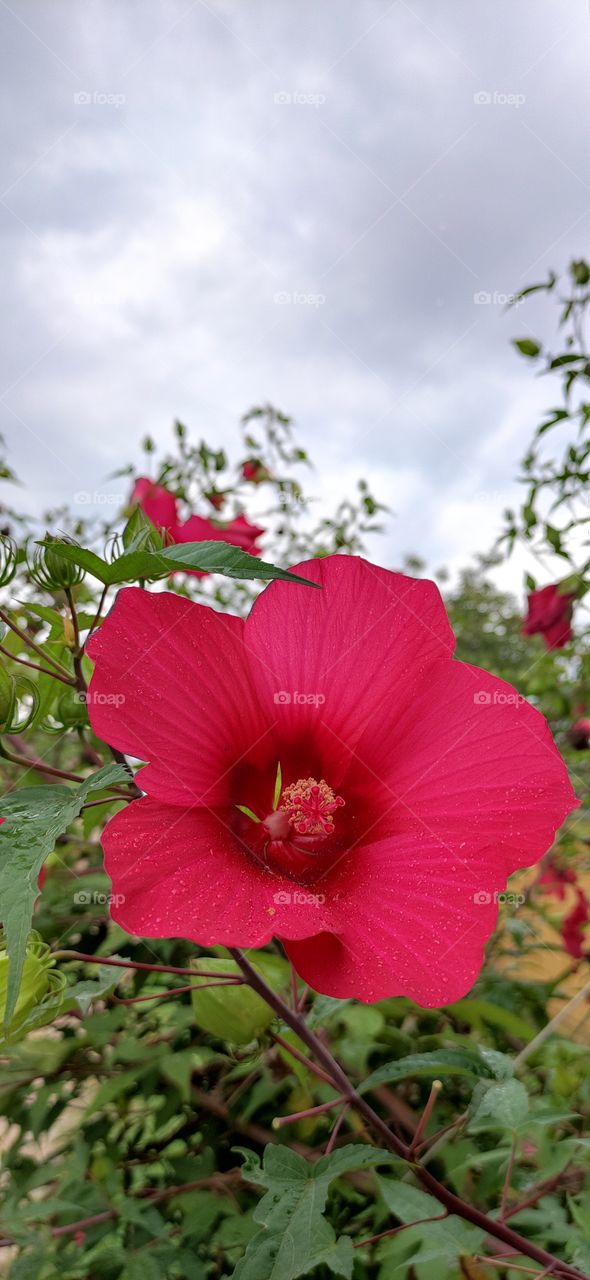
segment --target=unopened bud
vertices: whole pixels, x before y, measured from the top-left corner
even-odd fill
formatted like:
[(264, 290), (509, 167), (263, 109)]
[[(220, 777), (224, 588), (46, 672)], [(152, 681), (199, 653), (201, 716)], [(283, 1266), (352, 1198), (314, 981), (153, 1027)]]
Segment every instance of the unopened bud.
[(57, 704), (57, 710), (60, 721), (66, 728), (77, 728), (85, 726), (88, 722), (86, 698), (74, 689), (65, 691), (59, 698)]
[(242, 465), (242, 474), (244, 479), (249, 482), (256, 485), (260, 484), (271, 479), (271, 474), (266, 466), (260, 459), (251, 458), (244, 461)]
[(84, 576), (83, 570), (60, 552), (58, 542), (48, 546), (38, 546), (34, 554), (33, 561), (28, 565), (31, 575), (37, 584), (49, 590), (69, 589), (81, 582)]
[[(29, 937), (17, 1002), (9, 1024), (4, 1030), (8, 1039), (13, 1041), (35, 1027), (43, 1025), (56, 1015), (62, 1002), (66, 977), (54, 968), (49, 948), (43, 943), (38, 934), (32, 932)], [(7, 998), (9, 961), (4, 937), (0, 933), (0, 1026), (4, 1020)]]
[(2, 535), (0, 538), (0, 586), (5, 586), (9, 584), (14, 577), (16, 571), (18, 554), (17, 553), (17, 546), (13, 539), (7, 535)]
[(4, 665), (0, 665), (0, 731), (5, 731), (7, 727), (11, 723), (14, 712), (16, 693), (16, 686), (15, 681)]

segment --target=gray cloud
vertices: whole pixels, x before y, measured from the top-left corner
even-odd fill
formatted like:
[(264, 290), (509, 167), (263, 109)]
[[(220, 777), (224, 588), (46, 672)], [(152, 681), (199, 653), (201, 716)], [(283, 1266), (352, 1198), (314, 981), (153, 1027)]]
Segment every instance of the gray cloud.
[(26, 0), (17, 8), (0, 2), (4, 66), (0, 227), (3, 253), (2, 426), (33, 506), (54, 505), (96, 482), (132, 455), (146, 430), (164, 442), (174, 415), (200, 433), (230, 445), (238, 416), (251, 404), (269, 398), (294, 415), (318, 465), (317, 489), (331, 498), (364, 472), (397, 513), (386, 542), (373, 549), (386, 564), (412, 550), (455, 567), (488, 545), (515, 490), (512, 479), (537, 413), (550, 394), (512, 354), (508, 338), (552, 323), (543, 301), (505, 315), (501, 298), (585, 250), (590, 209), (587, 143), (582, 129), (590, 17), (585, 0), (518, 7), (503, 0), (491, 7), (364, 0), (351, 8), (261, 2), (253, 9), (234, 0), (40, 6)]

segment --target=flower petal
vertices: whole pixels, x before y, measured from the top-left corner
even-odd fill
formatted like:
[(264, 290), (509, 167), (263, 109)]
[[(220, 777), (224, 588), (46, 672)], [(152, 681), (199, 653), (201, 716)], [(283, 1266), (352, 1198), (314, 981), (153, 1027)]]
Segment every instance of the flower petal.
[(106, 869), (113, 884), (112, 916), (127, 932), (144, 937), (184, 937), (205, 946), (219, 945), (254, 947), (266, 944), (277, 931), (287, 938), (303, 938), (329, 926), (329, 918), (321, 902), (282, 875), (276, 875), (255, 861), (243, 850), (227, 824), (227, 813), (200, 808), (186, 809), (168, 806), (146, 797), (132, 803), (110, 820), (102, 835)]
[(250, 679), (243, 648), (243, 621), (169, 593), (155, 593), (129, 587), (119, 592), (115, 604), (87, 648), (95, 665), (88, 696), (89, 715), (96, 734), (110, 745), (150, 763), (140, 774), (141, 788), (169, 804), (228, 804), (228, 771), (240, 759), (263, 765), (277, 759), (267, 720), (262, 716)]
[(338, 781), (338, 772), (377, 708), (394, 706), (398, 712), (405, 707), (418, 688), (427, 668), (436, 660), (452, 654), (454, 639), (438, 589), (433, 583), (414, 579), (379, 568), (358, 557), (333, 556), (309, 561), (294, 567), (296, 573), (322, 585), (320, 591), (274, 581), (258, 598), (245, 625), (245, 639), (255, 682), (264, 707), (277, 721), (278, 737), (291, 742), (303, 736), (323, 739), (332, 758), (331, 786)]
[(570, 811), (578, 805), (565, 766), (543, 717), (509, 685), (479, 668), (454, 660), (432, 670), (421, 692), (400, 719), (391, 713), (387, 725), (380, 719), (378, 739), (371, 725), (358, 746), (355, 768), (366, 769), (364, 787), (370, 789), (375, 806), (388, 813), (377, 829), (379, 834), (415, 831), (435, 835), (455, 845), (459, 839), (481, 846), (489, 846), (508, 871), (529, 865), (549, 849), (556, 831)]
[(364, 846), (344, 859), (316, 888), (324, 890), (332, 919), (331, 931), (310, 939), (285, 942), (287, 952), (301, 977), (319, 992), (340, 998), (354, 997), (367, 1002), (402, 994), (427, 1007), (439, 1007), (460, 998), (470, 990), (481, 968), (484, 945), (494, 929), (498, 910), (494, 895), (505, 888), (506, 874), (483, 849), (459, 856), (433, 837), (408, 835)]
[(138, 503), (150, 521), (159, 529), (167, 529), (174, 535), (178, 522), (178, 516), (177, 501), (174, 495), (164, 487), (156, 484), (147, 477), (139, 477), (135, 483), (131, 497), (132, 504)]

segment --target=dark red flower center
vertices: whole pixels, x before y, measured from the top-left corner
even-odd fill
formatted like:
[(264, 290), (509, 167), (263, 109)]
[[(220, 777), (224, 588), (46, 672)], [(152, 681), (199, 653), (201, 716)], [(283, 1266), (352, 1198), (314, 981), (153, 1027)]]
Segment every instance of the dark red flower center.
[(275, 789), (274, 807), (262, 817), (245, 805), (236, 806), (245, 820), (240, 819), (240, 835), (256, 857), (279, 870), (295, 875), (318, 871), (317, 860), (319, 855), (327, 852), (326, 845), (336, 829), (334, 818), (336, 811), (344, 806), (345, 800), (333, 790), (325, 780), (312, 777), (301, 778), (280, 790), (280, 768)]

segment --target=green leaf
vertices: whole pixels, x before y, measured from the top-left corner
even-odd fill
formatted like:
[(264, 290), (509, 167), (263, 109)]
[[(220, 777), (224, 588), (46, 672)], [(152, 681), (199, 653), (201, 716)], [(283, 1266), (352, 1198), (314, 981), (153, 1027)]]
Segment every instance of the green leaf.
[(76, 790), (62, 785), (48, 785), (18, 790), (3, 797), (0, 803), (0, 814), (5, 820), (0, 826), (0, 913), (4, 925), (10, 962), (4, 1024), (8, 1027), (17, 1002), (33, 908), (38, 892), (37, 879), (44, 862), (55, 846), (57, 839), (78, 815), (89, 793), (117, 783), (129, 781), (128, 772), (121, 765), (109, 765), (90, 776)]
[(64, 1012), (77, 1006), (82, 1013), (86, 1014), (92, 1002), (113, 989), (117, 982), (121, 980), (122, 971), (114, 969), (110, 966), (101, 965), (93, 979), (82, 980), (67, 988), (64, 994)]
[[(204, 1030), (216, 1037), (237, 1045), (247, 1044), (261, 1035), (276, 1015), (266, 1002), (246, 985), (228, 985), (224, 986), (205, 986), (191, 991), (192, 1006), (196, 1022)], [(274, 989), (286, 988), (290, 977), (289, 966), (283, 958), (269, 953), (260, 952), (249, 957), (253, 966)], [(222, 958), (206, 959), (200, 965), (209, 972), (242, 976), (240, 968), (234, 960)]]
[(353, 1262), (352, 1243), (346, 1236), (337, 1239), (333, 1228), (323, 1215), (330, 1183), (336, 1178), (350, 1171), (391, 1163), (392, 1158), (385, 1152), (358, 1144), (343, 1147), (311, 1165), (298, 1154), (283, 1146), (266, 1146), (262, 1167), (255, 1154), (238, 1148), (247, 1159), (242, 1172), (244, 1180), (266, 1188), (266, 1193), (254, 1211), (254, 1218), (263, 1228), (250, 1242), (234, 1273), (234, 1280), (294, 1280), (307, 1275), (322, 1263), (335, 1273), (351, 1279)]
[(494, 1080), (496, 1073), (491, 1063), (481, 1054), (463, 1049), (441, 1049), (421, 1054), (413, 1054), (384, 1065), (372, 1073), (359, 1087), (359, 1092), (364, 1093), (382, 1084), (393, 1083), (406, 1078), (423, 1077), (441, 1078), (447, 1075), (469, 1077), (475, 1079), (485, 1078)]
[(157, 551), (136, 550), (120, 556), (110, 564), (91, 551), (71, 542), (49, 537), (40, 544), (58, 550), (64, 558), (85, 569), (105, 585), (116, 585), (143, 579), (156, 580), (177, 571), (198, 570), (207, 573), (219, 573), (231, 578), (265, 580), (279, 579), (319, 588), (319, 584), (265, 562), (234, 546), (222, 542), (206, 541), (172, 545)]
[(531, 339), (524, 338), (513, 340), (513, 344), (521, 354), (529, 358), (534, 358), (539, 355), (541, 348), (537, 342)]
[(547, 540), (552, 547), (558, 554), (562, 554), (561, 537), (560, 531), (549, 524), (546, 524), (545, 529), (545, 536)]
[(472, 1112), (470, 1128), (484, 1126), (504, 1128), (516, 1131), (528, 1117), (529, 1103), (526, 1087), (517, 1079), (510, 1079), (487, 1086), (483, 1085), (475, 1091), (472, 1103)]
[(444, 1209), (436, 1199), (427, 1193), (409, 1183), (403, 1181), (379, 1177), (378, 1181), (379, 1189), (388, 1208), (401, 1223), (409, 1223), (418, 1219), (436, 1216), (443, 1213)]
[(191, 1083), (194, 1072), (198, 1069), (202, 1071), (204, 1067), (210, 1063), (222, 1062), (224, 1058), (205, 1046), (196, 1047), (173, 1052), (163, 1058), (160, 1064), (160, 1071), (178, 1091), (182, 1100), (189, 1103), (191, 1094)]
[(514, 1036), (527, 1042), (531, 1040), (536, 1033), (536, 1028), (515, 1012), (489, 1000), (477, 998), (466, 998), (447, 1006), (447, 1012), (477, 1029), (485, 1025), (499, 1028), (510, 1036)]
[(417, 1270), (417, 1275), (424, 1275), (423, 1265), (429, 1263), (435, 1263), (434, 1274), (438, 1280), (443, 1276), (456, 1276), (460, 1258), (470, 1258), (477, 1254), (481, 1253), (486, 1234), (480, 1229), (463, 1222), (458, 1216), (451, 1215), (443, 1220), (419, 1225), (414, 1228), (408, 1227), (403, 1236), (406, 1244), (412, 1243), (418, 1246), (407, 1261)]

